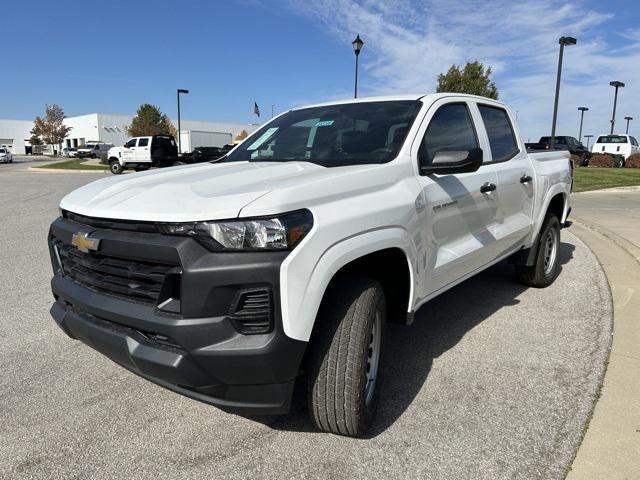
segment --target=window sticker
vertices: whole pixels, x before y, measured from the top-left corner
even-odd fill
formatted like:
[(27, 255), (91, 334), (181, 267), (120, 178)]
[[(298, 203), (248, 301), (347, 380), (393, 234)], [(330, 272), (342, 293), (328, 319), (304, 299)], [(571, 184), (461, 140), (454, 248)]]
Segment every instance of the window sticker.
[(255, 150), (262, 146), (262, 144), (266, 141), (277, 131), (279, 127), (274, 127), (267, 129), (257, 140), (250, 145), (247, 149), (249, 151)]
[(315, 127), (319, 127), (330, 126), (335, 122), (332, 120), (327, 120), (323, 121), (318, 121), (315, 125)]

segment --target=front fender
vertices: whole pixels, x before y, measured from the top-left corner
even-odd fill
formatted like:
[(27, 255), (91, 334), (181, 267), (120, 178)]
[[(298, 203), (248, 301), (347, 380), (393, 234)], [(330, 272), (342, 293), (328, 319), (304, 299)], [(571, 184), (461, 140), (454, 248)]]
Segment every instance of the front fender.
[(283, 328), (286, 335), (297, 340), (309, 341), (318, 310), (326, 289), (334, 275), (343, 267), (349, 263), (368, 254), (388, 248), (399, 248), (405, 253), (410, 273), (410, 296), (408, 305), (413, 305), (414, 287), (414, 268), (417, 254), (415, 245), (407, 231), (399, 227), (389, 227), (368, 231), (340, 240), (316, 256), (304, 242), (287, 257), (281, 266), (280, 275), (282, 315)]

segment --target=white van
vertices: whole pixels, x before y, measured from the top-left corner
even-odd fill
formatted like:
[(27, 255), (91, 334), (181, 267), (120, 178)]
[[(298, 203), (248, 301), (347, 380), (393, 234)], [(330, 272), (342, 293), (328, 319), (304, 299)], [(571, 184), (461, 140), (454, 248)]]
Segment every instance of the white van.
[(85, 145), (77, 149), (76, 156), (80, 158), (97, 158), (103, 155), (107, 155), (109, 149), (115, 145), (101, 142), (87, 142)]
[(625, 160), (633, 154), (640, 153), (640, 147), (635, 137), (625, 134), (606, 134), (604, 135), (600, 135), (592, 147), (592, 153), (607, 153), (616, 156), (622, 156)]

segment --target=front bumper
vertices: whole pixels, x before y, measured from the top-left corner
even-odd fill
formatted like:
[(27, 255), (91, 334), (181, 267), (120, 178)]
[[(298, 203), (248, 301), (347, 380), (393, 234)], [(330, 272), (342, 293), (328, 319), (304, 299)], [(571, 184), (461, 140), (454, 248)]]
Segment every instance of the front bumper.
[[(116, 257), (175, 262), (180, 270), (180, 308), (173, 313), (161, 310), (158, 305), (107, 293), (82, 283), (60, 271), (58, 253), (54, 244), (70, 244), (73, 233), (88, 229), (85, 225), (60, 217), (51, 226), (49, 244), (54, 270), (51, 286), (56, 300), (51, 309), (52, 316), (63, 331), (72, 338), (79, 340), (131, 371), (155, 383), (192, 398), (215, 405), (225, 410), (245, 414), (269, 414), (286, 413), (289, 409), (293, 387), (307, 344), (287, 337), (283, 331), (280, 312), (279, 271), (287, 252), (211, 253), (192, 239), (154, 234), (92, 228), (91, 238), (100, 238), (100, 253)], [(241, 334), (230, 313), (235, 298), (248, 288), (259, 288), (271, 292), (273, 327), (269, 333)]]

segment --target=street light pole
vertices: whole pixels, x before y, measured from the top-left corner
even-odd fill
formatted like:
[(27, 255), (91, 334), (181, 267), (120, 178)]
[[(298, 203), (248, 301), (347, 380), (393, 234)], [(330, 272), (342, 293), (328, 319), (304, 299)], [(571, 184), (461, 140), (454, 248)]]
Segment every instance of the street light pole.
[(272, 104), (271, 107), (271, 118), (275, 117), (274, 116), (274, 106), (276, 105)]
[(581, 116), (579, 134), (579, 142), (583, 141), (582, 140), (582, 134), (583, 122), (584, 112), (590, 110), (586, 107), (578, 107), (578, 110), (581, 111)]
[(364, 42), (360, 38), (358, 33), (357, 36), (352, 42), (352, 46), (355, 54), (355, 79), (354, 94), (354, 98), (357, 98), (358, 84), (358, 61), (360, 52), (364, 44)]
[(587, 138), (587, 145), (586, 147), (588, 151), (589, 149), (590, 138), (594, 137), (592, 136), (594, 135), (584, 135), (585, 138)]
[(181, 93), (185, 94), (189, 94), (189, 90), (183, 89), (177, 89), (177, 108), (178, 130), (178, 152), (179, 156), (182, 152), (181, 151), (181, 122), (180, 101), (180, 95)]
[(622, 82), (618, 81), (614, 81), (610, 82), (610, 86), (613, 86), (615, 89), (614, 100), (612, 116), (611, 123), (611, 127), (610, 134), (614, 133), (615, 118), (617, 101), (618, 91), (619, 87), (623, 87), (626, 85)]
[(575, 38), (571, 37), (566, 37), (562, 36), (559, 40), (560, 47), (556, 86), (555, 94), (554, 109), (552, 123), (552, 129), (550, 143), (550, 149), (554, 149), (555, 143), (555, 136), (557, 115), (559, 96), (563, 56), (564, 46), (574, 45), (578, 42)]
[(629, 122), (634, 119), (633, 118), (628, 116), (623, 118), (627, 121), (626, 128), (626, 134), (630, 133), (629, 132)]

